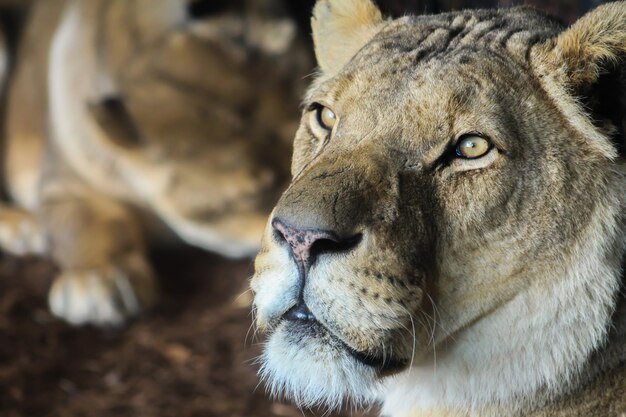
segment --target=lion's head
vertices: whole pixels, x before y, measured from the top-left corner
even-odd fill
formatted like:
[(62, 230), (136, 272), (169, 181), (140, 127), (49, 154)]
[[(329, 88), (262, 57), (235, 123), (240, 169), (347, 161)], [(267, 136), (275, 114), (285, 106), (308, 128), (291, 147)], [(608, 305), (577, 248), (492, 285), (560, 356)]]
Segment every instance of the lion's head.
[(309, 54), (294, 22), (277, 1), (165, 0), (91, 0), (71, 3), (65, 12), (54, 39), (50, 57), (50, 71), (52, 126), (57, 144), (73, 169), (99, 190), (151, 208), (187, 242), (233, 256), (248, 255), (256, 253), (266, 217), (288, 179), (289, 169), (288, 158), (298, 110), (297, 105), (304, 90), (303, 77), (309, 70)]
[(304, 406), (322, 402), (333, 406), (349, 396), (358, 403), (384, 398), (384, 410), (394, 415), (440, 407), (456, 410), (527, 406), (564, 388), (606, 334), (621, 278), (620, 262), (625, 252), (626, 168), (623, 159), (626, 86), (623, 70), (626, 56), (626, 3), (600, 7), (568, 30), (539, 12), (526, 8), (491, 11), (470, 11), (386, 20), (369, 0), (319, 0), (312, 20), (320, 73), (307, 94), (292, 164), (293, 180), (275, 208), (267, 227), (252, 283), (259, 326), (269, 333), (261, 373), (275, 393), (284, 391)]

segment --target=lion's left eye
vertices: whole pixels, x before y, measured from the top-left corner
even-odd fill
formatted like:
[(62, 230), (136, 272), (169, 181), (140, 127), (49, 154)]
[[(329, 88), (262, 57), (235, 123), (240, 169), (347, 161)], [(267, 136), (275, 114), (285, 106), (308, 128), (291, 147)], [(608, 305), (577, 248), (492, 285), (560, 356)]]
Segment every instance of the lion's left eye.
[(475, 135), (467, 135), (462, 137), (457, 143), (455, 150), (456, 155), (460, 158), (467, 159), (474, 159), (479, 158), (487, 154), (492, 148), (490, 141), (482, 137)]
[(316, 109), (317, 115), (317, 120), (321, 127), (327, 130), (331, 131), (336, 123), (337, 118), (335, 113), (328, 107), (321, 105)]

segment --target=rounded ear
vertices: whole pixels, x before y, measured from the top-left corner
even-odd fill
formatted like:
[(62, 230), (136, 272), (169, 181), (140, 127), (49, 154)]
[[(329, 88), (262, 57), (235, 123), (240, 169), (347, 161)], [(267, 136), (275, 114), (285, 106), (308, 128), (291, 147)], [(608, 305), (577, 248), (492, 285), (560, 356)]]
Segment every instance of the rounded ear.
[(597, 7), (555, 38), (538, 47), (535, 51), (534, 64), (540, 68), (539, 72), (545, 77), (549, 77), (565, 87), (567, 93), (573, 95), (575, 101), (583, 105), (584, 110), (596, 126), (601, 128), (603, 133), (614, 139), (616, 146), (624, 157), (626, 154), (626, 1), (619, 1)]
[(332, 75), (337, 73), (380, 29), (384, 21), (381, 12), (371, 0), (318, 0), (314, 8), (311, 22), (316, 55), (319, 66), (325, 74)]
[(570, 28), (557, 37), (555, 52), (565, 68), (569, 81), (574, 88), (595, 83), (602, 74), (622, 67), (626, 58), (626, 2), (621, 1), (600, 6), (580, 19)]

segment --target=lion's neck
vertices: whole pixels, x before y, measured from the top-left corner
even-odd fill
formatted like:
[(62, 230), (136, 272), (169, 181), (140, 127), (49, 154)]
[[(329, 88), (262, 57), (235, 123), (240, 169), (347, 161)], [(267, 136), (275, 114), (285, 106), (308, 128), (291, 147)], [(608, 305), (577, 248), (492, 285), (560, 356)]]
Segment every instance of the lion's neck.
[[(587, 383), (609, 370), (613, 369), (626, 361), (626, 283), (623, 283), (622, 288), (616, 309), (614, 314), (610, 331), (607, 341), (597, 352), (592, 355), (582, 374), (581, 385)], [(626, 282), (626, 275), (624, 279)]]
[[(572, 251), (571, 261), (534, 279), (535, 284), (491, 314), (457, 335), (448, 348), (437, 351), (437, 359), (417, 365), (388, 383), (384, 393), (383, 414), (395, 417), (484, 417), (508, 415), (530, 415), (533, 410), (551, 410), (584, 387), (592, 380), (615, 368), (626, 358), (626, 302), (623, 297), (617, 301), (622, 280), (621, 259), (626, 249), (624, 221), (614, 208), (612, 215), (598, 216), (589, 229), (587, 238), (583, 237)], [(536, 416), (554, 415), (549, 413)]]
[[(611, 322), (609, 333), (605, 343), (600, 346), (590, 357), (577, 377), (570, 384), (567, 390), (557, 395), (548, 395), (522, 409), (516, 409), (517, 415), (528, 417), (552, 417), (559, 415), (592, 417), (621, 416), (626, 410), (626, 294), (624, 285)], [(503, 409), (485, 409), (481, 412), (476, 411), (456, 410), (438, 405), (401, 410), (390, 415), (394, 417), (487, 417), (507, 415), (512, 415), (510, 411), (503, 411)], [(539, 405), (542, 400), (544, 405)]]
[(626, 274), (623, 279), (622, 291), (613, 318), (610, 332), (605, 344), (592, 355), (581, 373), (577, 382), (569, 392), (565, 393), (546, 406), (541, 407), (527, 417), (550, 417), (558, 415), (593, 417), (622, 416), (626, 411), (626, 291)]

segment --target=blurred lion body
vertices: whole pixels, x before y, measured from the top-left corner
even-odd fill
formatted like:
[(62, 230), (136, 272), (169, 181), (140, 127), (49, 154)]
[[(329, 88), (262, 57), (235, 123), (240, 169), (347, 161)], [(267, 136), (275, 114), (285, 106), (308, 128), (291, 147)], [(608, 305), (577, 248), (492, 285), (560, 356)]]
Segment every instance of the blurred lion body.
[[(256, 263), (253, 285), (258, 327), (270, 333), (260, 371), (273, 395), (287, 395), (302, 406), (323, 404), (333, 408), (347, 400), (357, 405), (382, 402), (382, 415), (394, 417), (621, 416), (626, 412), (626, 307), (624, 266), (626, 252), (626, 1), (598, 7), (570, 28), (531, 8), (477, 10), (386, 20), (370, 0), (318, 0), (312, 22), (320, 74), (308, 92), (294, 147), (291, 183), (272, 213)], [(467, 138), (491, 143), (480, 156), (465, 158), (459, 146)]]
[(189, 2), (182, 0), (96, 0), (78, 1), (44, 0), (34, 2), (20, 43), (8, 93), (4, 163), (7, 190), (15, 206), (3, 208), (0, 218), (0, 245), (13, 254), (50, 254), (62, 269), (49, 294), (53, 312), (74, 323), (118, 323), (154, 302), (155, 293), (153, 274), (145, 258), (147, 241), (171, 240), (171, 232), (188, 243), (234, 258), (255, 253), (266, 214), (288, 175), (288, 157), (295, 113), (284, 103), (297, 104), (303, 76), (308, 69), (308, 56), (295, 25), (278, 2), (253, 2), (237, 5), (226, 2)]

